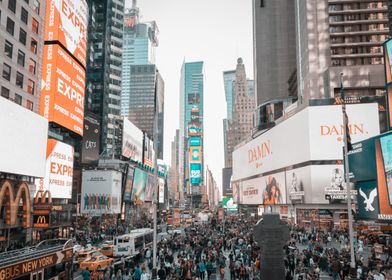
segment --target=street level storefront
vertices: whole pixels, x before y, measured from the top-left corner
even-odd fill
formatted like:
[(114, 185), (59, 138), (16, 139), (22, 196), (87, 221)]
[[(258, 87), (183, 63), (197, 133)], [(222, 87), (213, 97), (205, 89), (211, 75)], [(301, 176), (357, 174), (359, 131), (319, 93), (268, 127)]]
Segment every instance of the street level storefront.
[[(344, 178), (343, 157), (343, 118), (340, 104), (330, 106), (310, 106), (283, 120), (254, 139), (238, 147), (233, 153), (233, 176), (232, 185), (234, 202), (243, 205), (263, 205), (265, 210), (281, 211), (274, 206), (295, 206), (289, 208), (287, 216), (298, 216), (297, 220), (309, 224), (321, 224), (327, 227), (340, 225), (339, 219), (344, 223), (345, 217), (336, 213), (343, 213), (347, 207), (345, 203), (347, 194)], [(353, 143), (379, 134), (379, 111), (376, 103), (369, 104), (357, 104), (347, 105), (347, 113), (349, 120), (348, 128)], [(301, 210), (301, 205), (305, 209), (312, 209), (315, 211)], [(331, 214), (324, 210), (332, 209)]]

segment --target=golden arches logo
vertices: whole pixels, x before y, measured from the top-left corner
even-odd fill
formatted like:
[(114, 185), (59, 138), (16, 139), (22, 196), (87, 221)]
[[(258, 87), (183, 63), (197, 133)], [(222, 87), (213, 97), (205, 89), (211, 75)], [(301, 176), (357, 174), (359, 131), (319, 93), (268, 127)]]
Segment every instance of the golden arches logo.
[(39, 224), (46, 224), (46, 217), (44, 216), (39, 216), (37, 219), (36, 223)]
[(52, 204), (52, 199), (50, 191), (46, 190), (47, 191), (39, 190), (36, 195), (34, 199), (34, 204), (44, 204), (49, 203), (47, 204)]
[(5, 207), (5, 210), (9, 216), (6, 220), (7, 225), (16, 225), (17, 218), (19, 207), (19, 203), (22, 198), (23, 201), (23, 213), (25, 218), (23, 223), (23, 227), (29, 227), (30, 225), (31, 213), (30, 194), (28, 186), (25, 182), (23, 182), (13, 185), (10, 180), (0, 181), (0, 212), (4, 203)]

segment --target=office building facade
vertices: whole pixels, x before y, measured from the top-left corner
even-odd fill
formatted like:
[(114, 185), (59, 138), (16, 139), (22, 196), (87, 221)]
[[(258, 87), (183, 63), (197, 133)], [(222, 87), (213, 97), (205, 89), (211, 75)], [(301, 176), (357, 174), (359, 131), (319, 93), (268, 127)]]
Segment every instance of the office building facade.
[(253, 31), (254, 69), (255, 93), (257, 105), (261, 105), (270, 100), (287, 98), (290, 94), (288, 82), (296, 67), (295, 32), (295, 24), (294, 1), (282, 0), (253, 0)]
[(9, 99), (22, 106), (35, 112), (39, 111), (40, 92), (41, 84), (41, 76), (44, 39), (44, 25), (46, 1), (26, 1), (11, 0), (7, 1), (0, 1), (0, 32), (2, 35), (0, 38), (0, 62), (2, 74), (0, 77), (0, 96)]
[(101, 117), (101, 135), (100, 154), (105, 157), (117, 157), (120, 153), (119, 146), (120, 148), (121, 135), (117, 135), (120, 128), (121, 104), (121, 83), (122, 61), (123, 33), (124, 0), (111, 0), (107, 1), (99, 0), (88, 0), (89, 14), (87, 69), (87, 93), (90, 92), (91, 96), (87, 98), (88, 103), (86, 104), (87, 110)]
[(381, 1), (346, 1), (342, 0), (326, 1), (295, 0), (297, 47), (297, 70), (299, 99), (301, 103), (308, 104), (310, 99), (331, 98), (339, 96), (340, 86), (340, 72), (343, 76), (346, 96), (367, 96), (384, 95), (385, 89), (382, 43), (389, 37), (388, 11), (387, 0)]

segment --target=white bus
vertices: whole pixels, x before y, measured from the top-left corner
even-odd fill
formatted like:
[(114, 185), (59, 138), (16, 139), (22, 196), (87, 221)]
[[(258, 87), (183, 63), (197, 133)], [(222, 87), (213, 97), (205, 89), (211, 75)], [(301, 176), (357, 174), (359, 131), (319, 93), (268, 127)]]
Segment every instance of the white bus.
[(121, 235), (116, 237), (114, 241), (114, 257), (123, 257), (134, 256), (138, 254), (141, 250), (151, 246), (153, 241), (153, 230), (149, 228), (144, 228), (138, 229), (133, 230), (128, 234)]

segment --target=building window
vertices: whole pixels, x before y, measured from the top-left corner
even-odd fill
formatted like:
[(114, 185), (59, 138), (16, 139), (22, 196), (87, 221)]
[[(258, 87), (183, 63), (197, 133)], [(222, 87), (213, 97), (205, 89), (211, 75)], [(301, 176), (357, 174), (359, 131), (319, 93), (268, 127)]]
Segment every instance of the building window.
[(25, 23), (26, 25), (28, 22), (28, 14), (27, 10), (22, 7), (21, 10), (21, 21)]
[(35, 91), (35, 82), (29, 79), (28, 78), (27, 92), (32, 95), (34, 95)]
[(2, 77), (7, 80), (10, 81), (11, 73), (11, 68), (8, 64), (4, 63), (3, 66), (3, 70)]
[(16, 103), (20, 105), (22, 104), (22, 96), (18, 95), (20, 94), (15, 94), (14, 101)]
[(37, 34), (38, 34), (39, 30), (39, 24), (37, 20), (33, 18), (32, 23), (32, 31)]
[(9, 92), (10, 92), (8, 88), (5, 88), (3, 85), (1, 88), (1, 96), (5, 98), (9, 99)]
[(23, 88), (23, 84), (24, 76), (22, 73), (18, 72), (16, 74), (16, 86), (21, 87), (19, 88)]
[(5, 46), (4, 51), (5, 55), (11, 59), (12, 59), (13, 51), (13, 46), (10, 42), (6, 40), (5, 42)]
[(33, 111), (33, 102), (29, 100), (26, 100), (26, 108), (32, 111)]
[(30, 57), (29, 64), (29, 68), (28, 68), (30, 73), (34, 74), (35, 76), (36, 72), (36, 62), (32, 59)]
[(24, 31), (21, 27), (20, 29), (19, 38), (19, 42), (23, 44), (24, 45), (26, 45), (26, 41), (27, 35), (26, 31)]
[(14, 14), (16, 11), (16, 0), (9, 0), (8, 3), (8, 9), (12, 11)]
[(33, 9), (38, 15), (40, 12), (40, 4), (39, 0), (33, 0)]
[(7, 18), (7, 23), (6, 28), (7, 32), (13, 36), (14, 34), (14, 28), (15, 24), (14, 21), (13, 21), (9, 18)]
[(31, 52), (34, 52), (32, 53), (37, 54), (37, 50), (38, 44), (36, 40), (32, 38), (31, 39), (31, 43), (30, 48)]
[(20, 50), (19, 49), (18, 54), (17, 63), (22, 66), (24, 67), (25, 63), (25, 53)]

